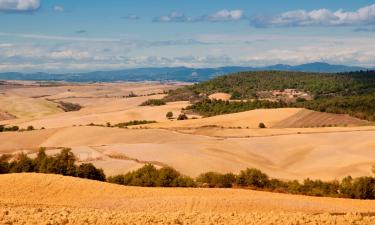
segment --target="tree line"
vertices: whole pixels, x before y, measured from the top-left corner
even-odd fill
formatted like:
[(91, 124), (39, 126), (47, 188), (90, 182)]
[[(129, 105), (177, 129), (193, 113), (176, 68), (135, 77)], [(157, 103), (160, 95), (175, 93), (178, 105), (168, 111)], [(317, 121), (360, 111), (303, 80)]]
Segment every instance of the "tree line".
[[(190, 177), (183, 175), (171, 167), (165, 167), (157, 168), (153, 165), (147, 164), (136, 170), (121, 175), (106, 177), (102, 169), (98, 169), (92, 163), (83, 163), (79, 164), (71, 149), (67, 148), (62, 149), (60, 153), (49, 157), (45, 152), (45, 148), (41, 148), (36, 157), (32, 159), (23, 153), (14, 156), (5, 154), (0, 157), (0, 174), (30, 172), (41, 173), (58, 174), (95, 180), (108, 182), (123, 185), (149, 187), (191, 187), (214, 188), (242, 188), (259, 190), (282, 193), (298, 194), (314, 196), (319, 196), (362, 199), (375, 199), (375, 178), (368, 176), (353, 178), (349, 176), (342, 179), (343, 180), (326, 181), (306, 179), (302, 182), (295, 180), (284, 180), (271, 178), (266, 174), (259, 170), (254, 168), (248, 168), (239, 172), (238, 174), (228, 173), (224, 174), (215, 172), (207, 172), (200, 175), (194, 179)], [(372, 171), (375, 173), (375, 166)]]
[(24, 152), (16, 155), (15, 159), (11, 159), (13, 156), (5, 154), (0, 157), (0, 174), (13, 173), (33, 172), (40, 173), (59, 174), (63, 175), (90, 179), (102, 181), (106, 181), (106, 177), (102, 169), (96, 168), (93, 164), (89, 163), (83, 163), (77, 166), (77, 160), (71, 149), (67, 148), (62, 149), (60, 153), (56, 155), (52, 156), (48, 156), (45, 151), (45, 148), (40, 148), (40, 149), (35, 159), (28, 157)]

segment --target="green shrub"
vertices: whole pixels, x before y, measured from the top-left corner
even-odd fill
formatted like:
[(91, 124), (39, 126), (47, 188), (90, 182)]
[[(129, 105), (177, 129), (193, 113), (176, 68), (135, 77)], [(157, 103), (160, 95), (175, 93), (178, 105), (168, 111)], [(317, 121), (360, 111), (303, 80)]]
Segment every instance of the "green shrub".
[(152, 164), (148, 164), (135, 171), (129, 172), (123, 175), (119, 175), (107, 178), (109, 182), (114, 183), (125, 185), (133, 186), (152, 187), (195, 187), (196, 185), (193, 179), (182, 175), (174, 169), (169, 167), (164, 167), (158, 170)]
[(375, 178), (371, 177), (358, 177), (360, 178), (356, 178), (353, 182), (352, 190), (353, 192), (354, 198), (359, 199), (375, 199)]
[(218, 173), (214, 172), (208, 172), (202, 174), (197, 178), (197, 182), (201, 183), (201, 185), (208, 185), (208, 187), (225, 188), (231, 188), (236, 179), (234, 174), (231, 173), (223, 174)]
[(32, 172), (34, 172), (34, 164), (33, 160), (28, 157), (25, 153), (21, 153), (17, 156), (17, 160), (10, 163), (10, 170), (8, 170), (12, 173)]
[(259, 123), (258, 127), (262, 129), (267, 127), (266, 126), (262, 121), (261, 123)]
[(180, 114), (177, 118), (177, 120), (186, 120), (189, 118), (185, 115), (187, 114)]
[(240, 173), (237, 177), (236, 183), (241, 186), (247, 186), (259, 188), (264, 188), (268, 185), (269, 179), (267, 175), (263, 173), (259, 170), (254, 168), (250, 169), (248, 167), (248, 169), (240, 171)]
[(144, 102), (139, 105), (141, 106), (159, 106), (164, 105), (167, 103), (164, 100), (160, 99), (149, 99)]
[(0, 162), (0, 174), (6, 174), (10, 172), (10, 168), (9, 168), (10, 166), (8, 162)]
[(170, 119), (173, 118), (173, 113), (171, 112), (167, 112), (166, 117), (166, 118)]
[(81, 105), (74, 103), (60, 101), (59, 103), (59, 107), (64, 111), (66, 112), (75, 111), (79, 111), (82, 107)]
[(89, 163), (84, 163), (79, 166), (77, 170), (77, 176), (81, 178), (85, 178), (95, 180), (101, 181), (105, 181), (105, 175), (102, 169), (97, 169), (93, 164)]
[(31, 126), (31, 125), (27, 127), (27, 131), (30, 131), (35, 130), (33, 126)]
[(129, 126), (140, 125), (147, 124), (156, 123), (156, 121), (139, 120), (138, 120), (134, 120), (126, 122), (115, 124), (117, 125), (113, 125), (116, 127), (123, 128), (125, 128)]

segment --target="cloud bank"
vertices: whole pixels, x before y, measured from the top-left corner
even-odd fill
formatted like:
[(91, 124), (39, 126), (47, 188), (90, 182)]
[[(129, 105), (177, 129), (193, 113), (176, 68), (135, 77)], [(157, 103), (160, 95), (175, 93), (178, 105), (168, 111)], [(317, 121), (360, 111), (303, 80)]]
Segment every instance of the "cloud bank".
[(360, 8), (356, 11), (345, 11), (341, 9), (336, 11), (332, 11), (324, 8), (310, 11), (300, 10), (288, 11), (276, 16), (267, 17), (261, 16), (256, 17), (252, 19), (252, 24), (258, 27), (279, 27), (302, 26), (317, 26), (321, 25), (326, 26), (364, 25), (375, 24), (375, 4), (374, 4)]
[(221, 9), (223, 10), (220, 10), (210, 14), (197, 17), (189, 17), (182, 13), (174, 11), (169, 14), (154, 18), (153, 22), (221, 22), (238, 21), (244, 19), (245, 17), (244, 11), (239, 9), (231, 10), (225, 9)]
[(30, 12), (38, 10), (40, 7), (40, 0), (0, 0), (0, 11), (5, 12)]

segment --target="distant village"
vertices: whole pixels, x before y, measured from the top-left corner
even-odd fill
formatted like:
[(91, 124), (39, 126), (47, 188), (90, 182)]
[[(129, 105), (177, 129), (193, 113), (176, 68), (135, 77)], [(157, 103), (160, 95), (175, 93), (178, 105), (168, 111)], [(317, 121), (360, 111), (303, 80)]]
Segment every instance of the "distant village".
[(259, 99), (273, 101), (277, 101), (281, 100), (287, 102), (294, 102), (298, 100), (311, 100), (314, 98), (308, 93), (300, 90), (294, 89), (286, 89), (282, 90), (262, 91), (257, 92), (257, 95)]

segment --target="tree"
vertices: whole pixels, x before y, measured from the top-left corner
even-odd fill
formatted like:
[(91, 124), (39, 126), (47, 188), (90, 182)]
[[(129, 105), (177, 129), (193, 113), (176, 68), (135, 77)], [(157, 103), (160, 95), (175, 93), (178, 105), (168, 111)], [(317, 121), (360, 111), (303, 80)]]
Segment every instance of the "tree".
[(259, 123), (258, 127), (262, 129), (267, 127), (265, 125), (262, 121), (261, 123)]
[(357, 199), (375, 199), (375, 178), (371, 177), (358, 177), (360, 178), (356, 178), (353, 183), (353, 187), (354, 197)]
[(251, 186), (259, 188), (264, 188), (268, 184), (269, 180), (268, 176), (257, 169), (251, 169), (247, 168), (246, 170), (242, 170), (238, 176), (236, 181), (238, 185), (243, 186)]
[(69, 148), (63, 148), (60, 153), (54, 157), (53, 158), (53, 159), (49, 164), (47, 169), (48, 173), (52, 173), (65, 175), (72, 176), (76, 176), (77, 169), (75, 165), (76, 158)]
[(178, 120), (186, 120), (189, 118), (185, 115), (187, 114), (180, 114), (177, 119)]
[(105, 181), (105, 175), (102, 169), (97, 169), (93, 164), (89, 163), (84, 163), (79, 166), (77, 170), (77, 176), (81, 178), (85, 178), (95, 180), (101, 181)]
[(27, 127), (27, 131), (31, 131), (35, 129), (34, 128), (32, 125), (30, 125)]
[(156, 186), (165, 187), (173, 187), (177, 186), (177, 178), (181, 176), (179, 172), (178, 172), (174, 169), (170, 167), (162, 167), (158, 172), (158, 178), (156, 182)]
[(18, 159), (10, 164), (10, 172), (13, 173), (32, 172), (34, 172), (34, 165), (33, 160), (28, 157), (25, 153), (20, 153), (17, 157)]
[(173, 117), (173, 113), (171, 112), (167, 112), (166, 117), (168, 119), (174, 118)]

